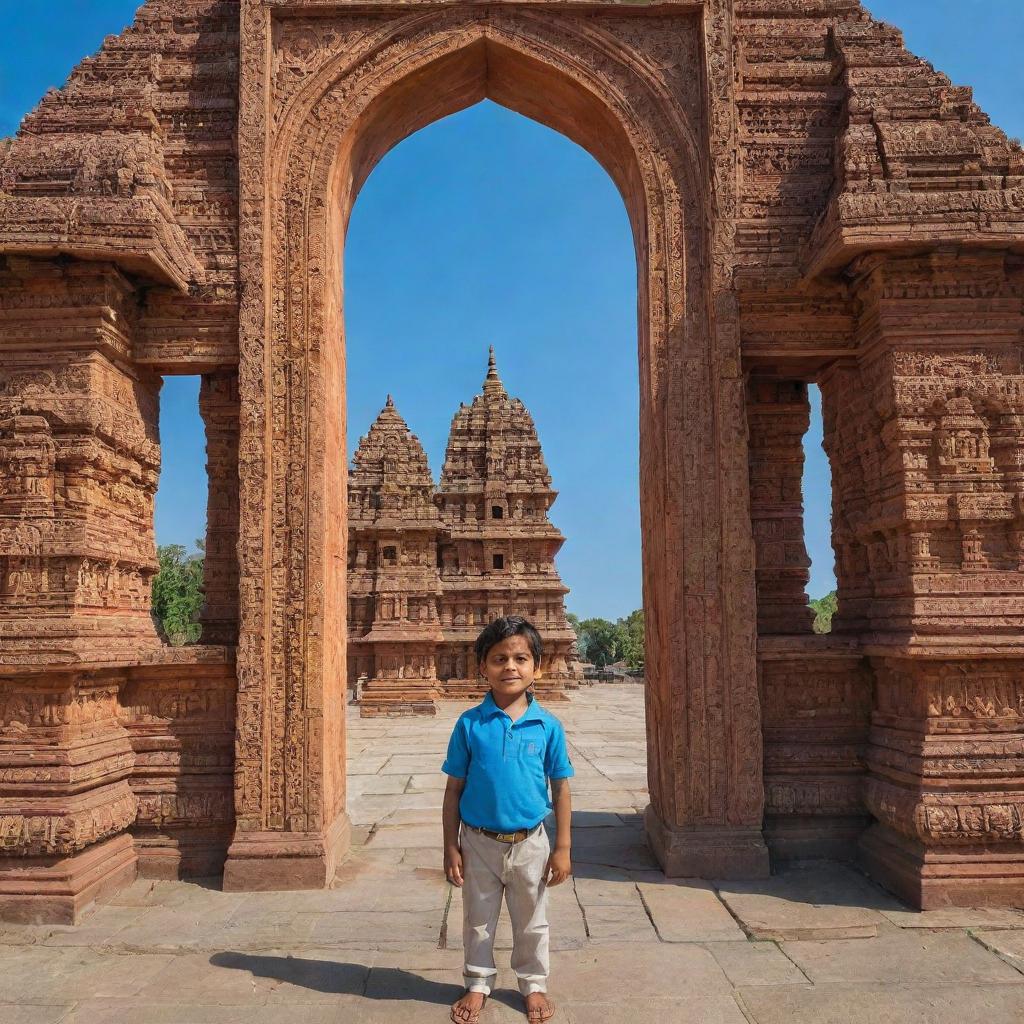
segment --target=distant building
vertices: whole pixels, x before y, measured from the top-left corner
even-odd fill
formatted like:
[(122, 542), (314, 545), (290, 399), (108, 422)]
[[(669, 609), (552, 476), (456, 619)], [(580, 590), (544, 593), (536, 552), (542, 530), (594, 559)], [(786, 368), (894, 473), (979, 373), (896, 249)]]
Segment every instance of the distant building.
[(545, 666), (537, 688), (543, 699), (562, 699), (565, 689), (577, 687), (583, 674), (576, 657), (575, 634), (565, 617), (564, 598), (567, 593), (553, 562), (565, 539), (547, 517), (556, 496), (532, 418), (520, 399), (510, 398), (499, 378), (492, 348), (482, 394), (460, 407), (452, 422), (440, 484), (436, 490), (422, 446), (390, 399), (356, 449), (349, 481), (348, 684), (359, 693), (364, 714), (433, 714), (435, 699), (479, 697), (483, 690), (472, 645), (483, 626), (502, 614), (523, 614), (537, 625), (545, 641)]

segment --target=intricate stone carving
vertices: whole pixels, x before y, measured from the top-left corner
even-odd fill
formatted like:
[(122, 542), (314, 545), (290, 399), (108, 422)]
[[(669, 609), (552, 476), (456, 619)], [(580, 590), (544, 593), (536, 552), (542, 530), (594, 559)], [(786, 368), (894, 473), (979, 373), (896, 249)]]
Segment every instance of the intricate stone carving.
[[(486, 96), (562, 130), (601, 160), (624, 195), (638, 245), (641, 460), (652, 842), (670, 873), (724, 875), (766, 871), (761, 827), (767, 774), (771, 842), (850, 839), (855, 823), (856, 746), (869, 659), (877, 676), (866, 789), (875, 824), (861, 844), (866, 864), (912, 901), (1020, 902), (1019, 669), (1024, 618), (1023, 156), (957, 86), (904, 49), (898, 31), (873, 21), (855, 0), (712, 0), (641, 10), (630, 4), (385, 2), (371, 11), (320, 4), (304, 9), (263, 0), (147, 0), (129, 31), (110, 38), (0, 146), (0, 672), (12, 695), (4, 719), (35, 759), (48, 746), (32, 719), (41, 693), (70, 693), (41, 705), (102, 708), (104, 743), (125, 744), (91, 674), (123, 670), (131, 708), (145, 708), (179, 684), (136, 672), (169, 664), (147, 614), (153, 570), (152, 500), (158, 469), (157, 372), (203, 372), (212, 492), (205, 622), (211, 637), (234, 640), (237, 518), (238, 677), (234, 767), (236, 829), (224, 881), (228, 887), (325, 884), (345, 843), (344, 726), (347, 519), (340, 241), (355, 194), (377, 159), (411, 131)], [(134, 872), (136, 840), (168, 872), (192, 856), (212, 866), (225, 831), (224, 763), (207, 779), (176, 777), (163, 725), (117, 711), (153, 774), (133, 782), (145, 815), (128, 835), (125, 786), (100, 805), (32, 803), (24, 815), (62, 824), (3, 826), (18, 849), (87, 845), (44, 865), (16, 913), (67, 920), (91, 896)], [(763, 392), (764, 382), (796, 390), (820, 380), (834, 484), (834, 535), (841, 605), (832, 642), (792, 634), (804, 628), (796, 443), (806, 417), (803, 400)], [(189, 656), (220, 667), (197, 690), (227, 685), (230, 658), (208, 651)], [(789, 728), (792, 715), (812, 711), (830, 723), (823, 736)], [(763, 736), (754, 668), (759, 625), (761, 695), (771, 720)], [(858, 714), (841, 722), (835, 687), (847, 687)], [(495, 449), (486, 478), (502, 479), (508, 458)], [(186, 817), (206, 831), (185, 841)]]
[(206, 430), (207, 471), (210, 484), (207, 508), (207, 528), (204, 555), (204, 603), (200, 616), (203, 643), (211, 644), (236, 644), (238, 636), (238, 570), (237, 547), (239, 514), (238, 491), (238, 455), (239, 405), (236, 374), (204, 374), (201, 382), (199, 404)]
[(759, 679), (765, 739), (766, 838), (774, 856), (779, 859), (828, 856), (849, 859), (855, 855), (855, 843), (868, 821), (863, 801), (864, 759), (871, 708), (871, 673), (854, 645), (822, 636), (772, 637), (759, 644)]
[(499, 377), (492, 348), (487, 375), (481, 392), (469, 405), (463, 404), (453, 418), (437, 500), (448, 533), (439, 550), (443, 644), (438, 650), (439, 674), (444, 695), (472, 698), (482, 696), (473, 643), (482, 626), (501, 614), (521, 614), (536, 622), (545, 640), (545, 665), (536, 688), (544, 699), (562, 699), (565, 689), (577, 686), (582, 673), (571, 654), (575, 636), (565, 617), (564, 597), (568, 590), (559, 577), (553, 560), (565, 539), (550, 522), (547, 514), (556, 497), (531, 415), (520, 400), (509, 397)]
[[(139, 807), (131, 830), (139, 860), (139, 873), (151, 878), (217, 874), (223, 867), (234, 821), (233, 793), (234, 789), (235, 674), (229, 652), (212, 648), (208, 659), (141, 667), (131, 670), (120, 697), (119, 717), (130, 738), (136, 761), (129, 783)], [(190, 648), (184, 654), (197, 656), (202, 649)]]
[(750, 434), (751, 515), (757, 562), (757, 589), (758, 631), (760, 635), (810, 633), (814, 614), (808, 605), (806, 592), (810, 563), (804, 544), (802, 493), (803, 453), (802, 442), (808, 428), (810, 414), (806, 385), (800, 382), (752, 378), (748, 385), (747, 415)]
[(441, 590), (438, 569), (438, 538), (446, 532), (433, 500), (434, 486), (425, 452), (396, 409), (389, 394), (385, 407), (357, 446), (349, 479), (348, 502), (349, 534), (348, 682), (359, 694), (362, 714), (435, 713), (434, 699), (437, 695), (436, 648), (442, 637), (438, 607)]

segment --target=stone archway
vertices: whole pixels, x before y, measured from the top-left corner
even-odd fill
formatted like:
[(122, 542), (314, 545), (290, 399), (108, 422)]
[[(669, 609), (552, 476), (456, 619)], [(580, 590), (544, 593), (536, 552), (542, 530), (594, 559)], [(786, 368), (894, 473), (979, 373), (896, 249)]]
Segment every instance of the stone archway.
[[(715, 196), (700, 143), (703, 64), (700, 19), (679, 19), (670, 67), (658, 50), (659, 20), (632, 19), (616, 33), (521, 11), (437, 11), (386, 22), (359, 14), (303, 17), (253, 12), (252, 43), (253, 107), (242, 110), (243, 247), (251, 247), (242, 317), (241, 393), (253, 416), (243, 420), (242, 504), (274, 515), (274, 525), (243, 520), (243, 577), (284, 597), (269, 620), (263, 603), (242, 604), (242, 631), (255, 645), (240, 655), (239, 721), (261, 708), (284, 707), (280, 720), (240, 746), (238, 827), (225, 874), (227, 885), (278, 885), (282, 875), (323, 883), (344, 840), (343, 722), (344, 575), (337, 560), (344, 552), (344, 460), (341, 244), (349, 210), (372, 165), (395, 143), (431, 121), (487, 97), (558, 129), (589, 150), (608, 170), (623, 194), (633, 227), (639, 265), (642, 513), (649, 636), (650, 834), (665, 864), (676, 874), (758, 875), (767, 871), (767, 851), (761, 838), (760, 729), (754, 677), (749, 525), (722, 496), (745, 497), (746, 460), (736, 342), (716, 324), (711, 225)], [(323, 712), (322, 760), (275, 761), (282, 744), (310, 753), (302, 722), (309, 706)], [(280, 858), (267, 832), (288, 822), (289, 852)], [(261, 538), (278, 551), (278, 570), (256, 555)], [(688, 88), (666, 89), (668, 69), (691, 80)], [(262, 681), (248, 693), (247, 674)], [(685, 657), (694, 646), (706, 657)]]
[[(347, 4), (324, 0), (146, 0), (132, 25), (45, 97), (0, 154), (0, 917), (60, 921), (134, 877), (219, 872), (228, 886), (325, 885), (345, 844), (344, 743), (343, 221), (362, 180), (389, 146), (431, 119), (487, 96), (566, 133), (603, 163), (626, 197), (640, 260), (643, 521), (648, 644), (649, 837), (670, 874), (763, 874), (767, 855), (849, 857), (915, 905), (1019, 903), (1024, 889), (1024, 360), (1024, 151), (990, 123), (969, 94), (904, 49), (898, 30), (874, 21), (855, 0), (674, 0), (661, 4), (548, 0)], [(204, 643), (189, 650), (162, 645), (150, 616), (160, 374), (201, 373), (211, 484)], [(820, 383), (833, 479), (839, 610), (831, 638), (812, 635), (802, 589), (806, 574), (798, 469), (809, 382)]]

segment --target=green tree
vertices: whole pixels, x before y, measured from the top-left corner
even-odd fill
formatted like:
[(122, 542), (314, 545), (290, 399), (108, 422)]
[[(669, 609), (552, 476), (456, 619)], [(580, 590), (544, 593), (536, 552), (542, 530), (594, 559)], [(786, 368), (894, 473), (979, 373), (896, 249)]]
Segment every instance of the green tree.
[(616, 626), (619, 636), (618, 643), (620, 659), (625, 661), (630, 669), (642, 669), (644, 665), (645, 652), (644, 617), (643, 609), (637, 609), (628, 616), (617, 621)]
[(152, 613), (170, 644), (180, 646), (199, 641), (201, 628), (197, 620), (203, 601), (203, 558), (199, 555), (188, 555), (183, 545), (165, 545), (157, 548), (159, 570), (153, 581), (152, 594)]
[(824, 596), (825, 597), (810, 600), (809, 604), (815, 613), (815, 619), (813, 625), (814, 632), (820, 634), (830, 633), (832, 629), (832, 619), (838, 607), (837, 594), (835, 590)]
[(587, 654), (586, 647), (587, 639), (583, 630), (579, 617), (572, 613), (567, 613), (566, 617), (569, 624), (576, 634), (577, 640), (577, 649), (580, 660), (587, 661)]
[(580, 625), (586, 640), (586, 659), (598, 667), (604, 667), (619, 660), (619, 647), (620, 635), (615, 623), (602, 618), (591, 618), (582, 621)]

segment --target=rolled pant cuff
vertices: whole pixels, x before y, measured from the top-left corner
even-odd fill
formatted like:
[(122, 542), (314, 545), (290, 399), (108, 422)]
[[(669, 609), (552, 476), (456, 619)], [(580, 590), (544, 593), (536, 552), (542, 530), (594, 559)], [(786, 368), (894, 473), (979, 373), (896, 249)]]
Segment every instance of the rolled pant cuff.
[(492, 985), (496, 978), (497, 974), (496, 970), (487, 974), (484, 974), (478, 970), (473, 973), (468, 973), (464, 972), (463, 979), (465, 988), (469, 991), (482, 993), (489, 996), (492, 990)]
[(519, 980), (518, 984), (520, 992), (524, 997), (536, 992), (547, 993), (547, 985), (546, 980)]

